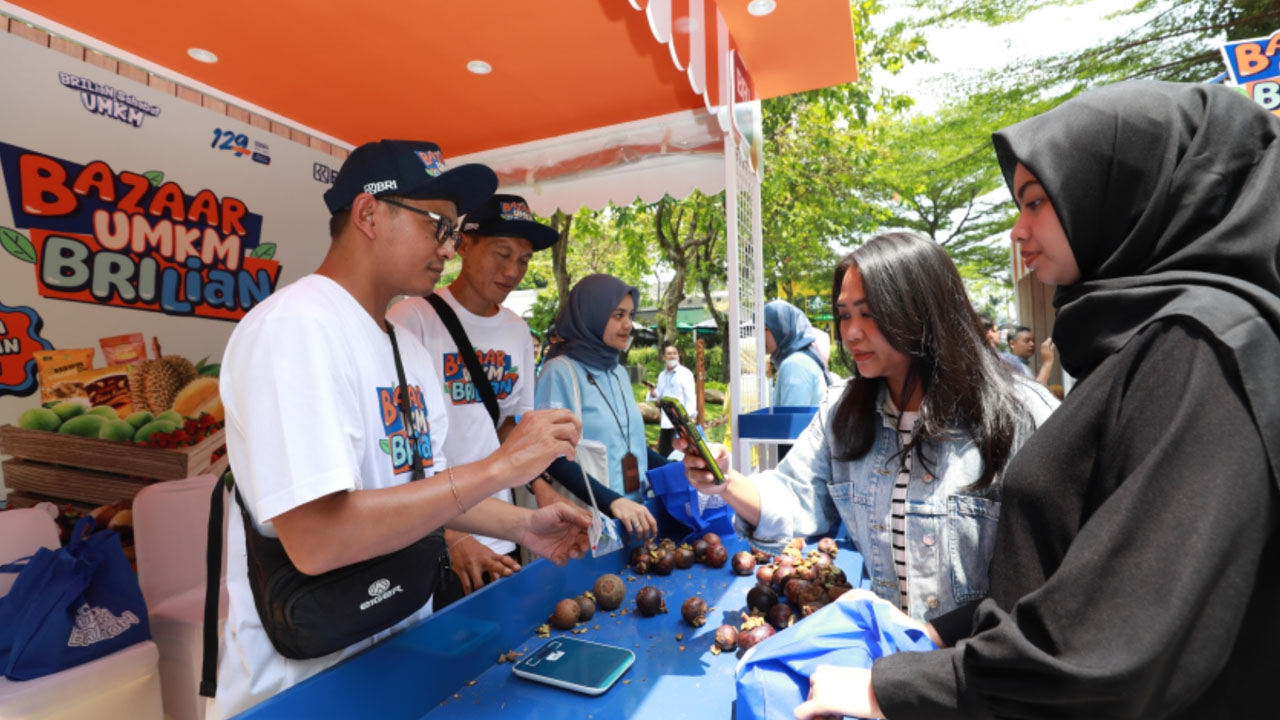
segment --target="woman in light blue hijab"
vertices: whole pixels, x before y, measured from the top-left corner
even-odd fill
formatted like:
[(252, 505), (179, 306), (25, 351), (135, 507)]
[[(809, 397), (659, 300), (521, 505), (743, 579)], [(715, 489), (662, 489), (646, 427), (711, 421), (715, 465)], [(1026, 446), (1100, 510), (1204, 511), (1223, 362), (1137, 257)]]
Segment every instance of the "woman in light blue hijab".
[[(586, 276), (574, 286), (554, 323), (554, 331), (561, 339), (549, 351), (535, 389), (535, 408), (560, 407), (575, 411), (582, 423), (582, 439), (602, 444), (607, 452), (607, 483), (611, 489), (633, 500), (639, 499), (639, 480), (648, 468), (648, 453), (643, 422), (626, 370), (619, 363), (620, 353), (629, 346), (634, 314), (639, 298), (639, 290), (606, 273)], [(587, 469), (603, 481), (605, 476), (594, 468)]]
[(819, 406), (828, 384), (825, 366), (815, 346), (810, 322), (800, 309), (783, 300), (774, 300), (765, 305), (766, 348), (775, 372), (772, 402), (773, 406)]

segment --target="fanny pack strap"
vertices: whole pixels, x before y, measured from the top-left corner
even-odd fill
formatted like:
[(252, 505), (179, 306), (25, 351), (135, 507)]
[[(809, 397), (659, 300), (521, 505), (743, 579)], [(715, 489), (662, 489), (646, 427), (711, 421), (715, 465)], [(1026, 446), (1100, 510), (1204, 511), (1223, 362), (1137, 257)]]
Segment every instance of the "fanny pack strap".
[[(248, 521), (247, 510), (235, 486), (229, 469), (214, 486), (211, 498), (206, 553), (206, 589), (203, 622), (202, 668), (199, 695), (212, 698), (217, 694), (218, 618), (220, 599), (224, 509), (226, 489), (230, 486), (235, 492), (237, 502)], [(411, 441), (411, 481), (423, 479), (425, 475), (418, 453), (418, 434), (413, 426), (409, 403), (407, 381), (393, 328), (388, 323), (387, 330), (392, 348), (399, 385), (399, 405), (404, 428)], [(438, 567), (439, 572), (451, 571), (445, 551)], [(246, 522), (246, 530), (256, 530), (251, 522)], [(246, 550), (251, 545), (246, 537)]]

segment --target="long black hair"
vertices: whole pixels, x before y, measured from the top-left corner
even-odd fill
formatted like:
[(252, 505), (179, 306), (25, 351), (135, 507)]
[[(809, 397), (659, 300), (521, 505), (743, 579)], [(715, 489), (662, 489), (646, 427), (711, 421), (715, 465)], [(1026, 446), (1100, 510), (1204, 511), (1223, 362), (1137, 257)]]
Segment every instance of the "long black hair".
[[(968, 433), (979, 450), (984, 464), (980, 477), (968, 488), (979, 491), (987, 489), (1010, 456), (1019, 416), (1029, 416), (1014, 394), (1014, 378), (986, 342), (955, 265), (939, 244), (913, 232), (891, 232), (875, 237), (842, 259), (834, 274), (831, 301), (839, 335), (843, 339), (843, 320), (837, 303), (846, 273), (853, 267), (860, 273), (868, 308), (886, 342), (911, 360), (901, 398), (893, 398), (900, 407), (919, 385), (923, 391), (919, 431), (901, 455), (909, 454), (925, 438), (939, 439), (960, 429)], [(870, 451), (879, 430), (875, 404), (886, 379), (855, 376), (847, 385), (833, 416), (835, 457), (841, 460), (855, 460)], [(842, 341), (838, 350), (853, 368)], [(917, 452), (926, 466), (930, 460)]]

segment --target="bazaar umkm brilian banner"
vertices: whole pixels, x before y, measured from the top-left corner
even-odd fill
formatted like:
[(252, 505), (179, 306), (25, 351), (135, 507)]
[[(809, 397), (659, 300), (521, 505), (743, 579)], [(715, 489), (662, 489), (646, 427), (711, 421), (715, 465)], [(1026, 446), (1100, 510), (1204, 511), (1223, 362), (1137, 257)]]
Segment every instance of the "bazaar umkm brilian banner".
[(236, 321), (286, 284), (317, 267), (328, 245), (327, 214), (322, 197), (341, 163), (333, 157), (20, 38), (0, 32), (0, 64), (15, 71), (0, 74), (0, 94), (6, 110), (0, 128), (0, 424), (14, 423), (22, 412), (41, 403), (36, 353), (93, 349), (92, 368), (110, 366), (99, 339), (135, 334), (162, 342), (164, 353), (217, 364)]

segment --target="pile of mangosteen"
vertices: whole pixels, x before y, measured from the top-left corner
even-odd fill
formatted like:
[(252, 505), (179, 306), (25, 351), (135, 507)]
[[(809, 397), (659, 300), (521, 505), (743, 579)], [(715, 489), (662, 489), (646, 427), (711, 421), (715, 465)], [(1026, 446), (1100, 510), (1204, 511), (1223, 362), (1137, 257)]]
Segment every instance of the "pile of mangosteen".
[(759, 550), (736, 553), (733, 559), (733, 568), (736, 574), (747, 575), (754, 569), (758, 583), (747, 593), (747, 612), (743, 612), (743, 623), (738, 628), (726, 623), (718, 629), (715, 636), (716, 649), (729, 652), (735, 646), (748, 649), (833, 601), (852, 588), (844, 572), (833, 564), (838, 551), (835, 541), (825, 537), (806, 556), (802, 537), (788, 542), (781, 554), (775, 558)]
[(632, 550), (630, 557), (630, 568), (637, 574), (669, 575), (676, 569), (688, 569), (696, 563), (701, 563), (708, 567), (715, 568), (723, 567), (729, 557), (718, 534), (709, 532), (691, 544), (686, 542), (678, 545), (671, 538), (663, 538), (657, 541), (650, 539), (640, 546)]

